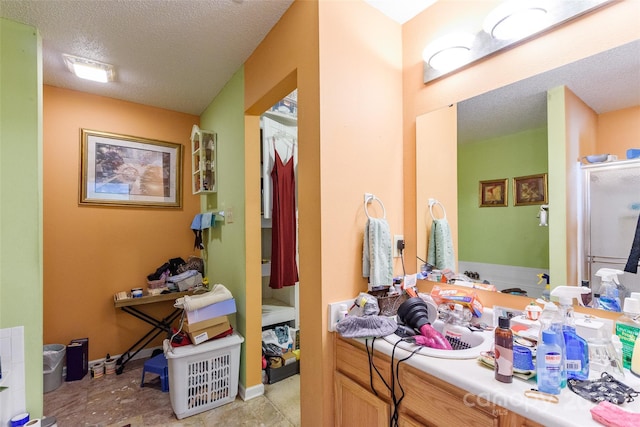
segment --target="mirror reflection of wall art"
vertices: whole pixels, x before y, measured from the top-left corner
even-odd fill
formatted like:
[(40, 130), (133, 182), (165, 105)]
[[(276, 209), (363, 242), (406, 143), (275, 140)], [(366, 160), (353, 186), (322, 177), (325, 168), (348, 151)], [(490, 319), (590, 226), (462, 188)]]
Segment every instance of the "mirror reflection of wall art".
[(508, 194), (507, 179), (499, 179), (497, 180), (480, 181), (479, 186), (479, 197), (480, 207), (502, 207), (507, 206)]
[(543, 174), (533, 175), (514, 178), (514, 205), (517, 206), (541, 204), (547, 204), (547, 173)]
[(82, 129), (81, 134), (81, 158), (80, 205), (93, 205), (180, 208), (182, 204), (182, 145), (174, 143)]

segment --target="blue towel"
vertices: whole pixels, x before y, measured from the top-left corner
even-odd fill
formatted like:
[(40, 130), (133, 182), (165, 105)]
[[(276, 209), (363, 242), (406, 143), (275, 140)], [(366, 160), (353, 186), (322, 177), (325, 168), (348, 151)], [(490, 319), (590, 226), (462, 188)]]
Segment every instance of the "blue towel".
[(435, 219), (433, 220), (431, 232), (429, 238), (429, 242), (427, 262), (435, 266), (435, 268), (440, 270), (449, 269), (455, 272), (454, 251), (450, 228), (446, 218), (442, 219)]
[(369, 278), (369, 289), (381, 286), (390, 286), (393, 282), (393, 272), (390, 231), (387, 221), (383, 218), (369, 218), (365, 227), (363, 245), (363, 277)]

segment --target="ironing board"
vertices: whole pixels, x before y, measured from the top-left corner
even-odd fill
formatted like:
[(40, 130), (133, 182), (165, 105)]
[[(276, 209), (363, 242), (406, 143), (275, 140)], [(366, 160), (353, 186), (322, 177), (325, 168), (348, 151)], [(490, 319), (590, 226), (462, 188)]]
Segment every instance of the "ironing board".
[(174, 301), (181, 296), (194, 294), (191, 290), (182, 292), (173, 292), (165, 294), (155, 295), (147, 295), (137, 298), (117, 299), (114, 295), (114, 306), (131, 315), (153, 326), (150, 330), (119, 357), (116, 362), (116, 372), (118, 375), (122, 373), (126, 364), (163, 332), (168, 333), (171, 331), (171, 324), (181, 315), (182, 309), (171, 306), (172, 310), (167, 316), (161, 319), (157, 319), (141, 310), (144, 306), (165, 301)]

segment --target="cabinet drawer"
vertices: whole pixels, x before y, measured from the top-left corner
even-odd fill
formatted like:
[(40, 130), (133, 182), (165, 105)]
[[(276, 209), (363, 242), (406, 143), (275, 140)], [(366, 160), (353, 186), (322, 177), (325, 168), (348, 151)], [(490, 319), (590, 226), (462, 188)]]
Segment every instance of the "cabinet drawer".
[[(387, 387), (380, 378), (376, 370), (372, 368), (370, 373), (368, 354), (363, 344), (355, 342), (350, 342), (338, 337), (336, 343), (336, 358), (335, 362), (336, 370), (342, 373), (356, 382), (366, 389), (371, 391), (371, 377), (373, 377), (373, 385), (379, 397), (384, 398), (388, 403), (390, 400), (390, 392)], [(390, 383), (390, 359), (385, 355), (379, 355), (377, 352), (373, 357), (373, 363), (388, 385)]]
[(460, 425), (489, 426), (493, 427), (499, 425), (500, 408), (487, 401), (464, 391), (436, 378), (408, 366), (400, 366), (400, 381), (405, 391), (405, 395), (400, 408), (400, 413), (404, 413), (428, 426), (455, 426)]

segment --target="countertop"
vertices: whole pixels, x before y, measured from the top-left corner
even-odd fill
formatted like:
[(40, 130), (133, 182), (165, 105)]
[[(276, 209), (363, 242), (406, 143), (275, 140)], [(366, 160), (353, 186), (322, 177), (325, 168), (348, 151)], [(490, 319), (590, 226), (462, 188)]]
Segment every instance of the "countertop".
[[(404, 362), (420, 370), (476, 395), (536, 422), (548, 426), (586, 427), (603, 425), (592, 419), (590, 411), (596, 404), (586, 400), (573, 392), (567, 387), (563, 389), (559, 396), (559, 403), (555, 404), (529, 398), (524, 395), (525, 391), (537, 388), (535, 378), (527, 381), (514, 377), (513, 382), (509, 384), (502, 383), (495, 380), (493, 370), (483, 366), (475, 359), (458, 360), (437, 358), (417, 354)], [(375, 350), (390, 356), (394, 345), (379, 337), (375, 342)], [(625, 369), (625, 376), (622, 382), (640, 392), (640, 379)], [(640, 413), (640, 396), (634, 402), (622, 404), (620, 408), (630, 412)], [(397, 347), (395, 351), (395, 361), (407, 357), (410, 353)]]

